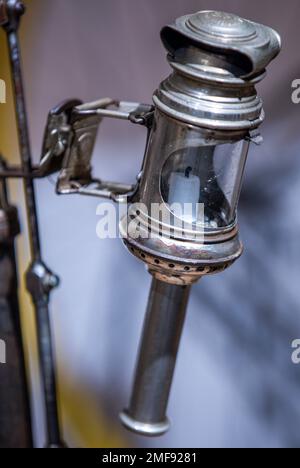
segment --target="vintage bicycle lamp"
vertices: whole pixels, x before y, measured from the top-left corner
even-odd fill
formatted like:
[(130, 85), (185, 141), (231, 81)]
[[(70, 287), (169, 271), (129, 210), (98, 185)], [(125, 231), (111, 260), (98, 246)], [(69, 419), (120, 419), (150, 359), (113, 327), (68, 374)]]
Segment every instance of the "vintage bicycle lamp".
[[(165, 415), (176, 357), (189, 291), (189, 286), (204, 275), (223, 271), (242, 254), (242, 245), (239, 239), (236, 213), (249, 142), (259, 143), (261, 138), (257, 130), (264, 118), (261, 99), (257, 95), (255, 86), (265, 75), (265, 67), (280, 51), (280, 39), (277, 33), (268, 28), (229, 14), (210, 11), (204, 11), (178, 19), (175, 25), (164, 27), (161, 34), (173, 72), (160, 86), (154, 94), (155, 114), (136, 200), (143, 203), (138, 210), (134, 204), (127, 215), (133, 218), (137, 228), (132, 236), (121, 227), (125, 242), (132, 253), (145, 262), (154, 278), (150, 298), (130, 405), (121, 415), (122, 422), (131, 430), (146, 435), (159, 435), (168, 430), (169, 422)], [(172, 235), (164, 237), (164, 220), (149, 218), (153, 201), (171, 207), (189, 205), (191, 210), (182, 218), (184, 228), (178, 228), (177, 211), (173, 212), (166, 230)], [(153, 227), (150, 236), (145, 235), (149, 225)], [(144, 204), (147, 208), (146, 213), (142, 212)]]
[[(79, 194), (111, 199), (119, 203), (128, 202), (128, 209), (120, 224), (120, 231), (125, 245), (135, 256), (146, 264), (153, 278), (131, 399), (128, 408), (121, 413), (121, 421), (129, 429), (140, 434), (153, 436), (163, 434), (169, 427), (166, 411), (191, 284), (203, 276), (224, 270), (242, 254), (242, 245), (238, 236), (237, 207), (249, 144), (261, 142), (258, 129), (264, 118), (262, 103), (255, 89), (256, 84), (264, 78), (267, 65), (280, 52), (280, 36), (270, 28), (223, 12), (205, 11), (179, 18), (174, 25), (164, 27), (161, 34), (173, 72), (155, 91), (152, 106), (106, 99), (85, 104), (78, 100), (65, 101), (50, 111), (39, 166), (32, 166), (17, 30), (25, 7), (19, 0), (0, 0), (0, 26), (6, 30), (11, 65), (22, 166), (17, 168), (4, 164), (0, 171), (1, 179), (22, 178), (24, 183), (31, 249), (31, 264), (26, 274), (27, 288), (32, 297), (36, 310), (47, 428), (47, 447), (63, 447), (58, 418), (54, 365), (48, 309), (50, 292), (58, 285), (58, 278), (44, 265), (41, 252), (33, 180), (58, 172), (57, 194)], [(91, 159), (99, 125), (104, 117), (124, 119), (148, 128), (147, 144), (142, 167), (135, 184), (131, 185), (102, 181), (93, 177)]]
[[(203, 11), (177, 19), (174, 25), (164, 27), (160, 35), (168, 53), (168, 60), (173, 70), (171, 75), (160, 84), (153, 97), (153, 106), (122, 102), (106, 99), (85, 105), (78, 101), (68, 101), (50, 112), (45, 138), (40, 171), (44, 174), (60, 169), (56, 191), (61, 194), (81, 194), (113, 199), (117, 202), (128, 202), (128, 211), (120, 223), (120, 231), (126, 246), (137, 258), (146, 263), (153, 280), (131, 400), (128, 409), (121, 414), (122, 423), (133, 431), (147, 435), (160, 435), (168, 429), (169, 423), (165, 414), (191, 285), (204, 275), (220, 272), (233, 263), (242, 253), (242, 245), (239, 239), (237, 221), (237, 207), (248, 149), (250, 142), (260, 143), (261, 139), (258, 129), (264, 118), (262, 103), (255, 89), (256, 84), (264, 78), (266, 66), (280, 51), (280, 36), (268, 27), (223, 12)], [(130, 186), (92, 179), (90, 162), (99, 124), (104, 117), (125, 119), (148, 127), (148, 137), (143, 165), (136, 184)]]

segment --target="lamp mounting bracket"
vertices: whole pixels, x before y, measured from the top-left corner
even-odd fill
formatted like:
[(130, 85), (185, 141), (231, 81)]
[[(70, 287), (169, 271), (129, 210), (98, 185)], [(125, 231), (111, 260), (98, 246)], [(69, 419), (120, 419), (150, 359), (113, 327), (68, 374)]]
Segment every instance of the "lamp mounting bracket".
[(146, 127), (150, 131), (153, 121), (154, 108), (150, 105), (128, 102), (118, 101), (108, 98), (103, 99), (89, 103), (82, 103), (79, 99), (66, 100), (49, 111), (44, 137), (41, 157), (39, 164), (33, 168), (30, 173), (24, 172), (20, 167), (8, 166), (0, 172), (0, 179), (15, 178), (22, 178), (35, 179), (44, 178), (58, 172), (56, 190), (58, 194), (77, 194), (105, 198), (120, 202), (133, 196), (136, 190), (137, 184), (132, 185), (103, 181), (92, 176), (91, 160), (100, 123), (104, 117), (126, 120), (132, 123)]

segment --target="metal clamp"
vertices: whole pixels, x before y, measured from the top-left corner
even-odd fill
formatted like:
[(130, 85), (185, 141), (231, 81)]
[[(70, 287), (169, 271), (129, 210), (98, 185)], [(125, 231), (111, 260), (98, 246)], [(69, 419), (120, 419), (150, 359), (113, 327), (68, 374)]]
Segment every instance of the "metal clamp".
[(136, 185), (128, 185), (120, 183), (103, 181), (92, 177), (91, 160), (100, 123), (104, 117), (125, 120), (150, 128), (152, 124), (153, 107), (136, 103), (122, 102), (115, 101), (109, 98), (105, 98), (91, 103), (83, 104), (78, 101), (68, 101), (54, 109), (49, 113), (44, 140), (41, 162), (43, 169), (47, 167), (50, 172), (60, 168), (56, 189), (58, 194), (76, 194), (99, 197), (121, 202), (135, 193)]

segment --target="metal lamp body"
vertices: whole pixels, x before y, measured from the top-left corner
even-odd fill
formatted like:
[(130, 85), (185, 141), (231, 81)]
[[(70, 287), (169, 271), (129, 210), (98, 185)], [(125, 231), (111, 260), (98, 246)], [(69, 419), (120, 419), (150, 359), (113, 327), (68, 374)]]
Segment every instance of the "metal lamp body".
[[(153, 97), (155, 108), (154, 120), (148, 144), (138, 192), (133, 201), (143, 204), (147, 207), (147, 214), (136, 210), (136, 204), (129, 208), (128, 217), (121, 222), (121, 233), (127, 246), (132, 253), (147, 264), (150, 272), (157, 278), (172, 284), (185, 285), (192, 284), (204, 275), (220, 272), (228, 267), (241, 255), (243, 248), (239, 239), (236, 212), (229, 222), (221, 227), (202, 226), (203, 236), (200, 242), (187, 230), (179, 235), (175, 232), (168, 238), (164, 237), (159, 219), (149, 219), (150, 206), (154, 203), (165, 203), (161, 191), (161, 171), (172, 152), (182, 144), (184, 134), (184, 144), (188, 145), (189, 134), (199, 132), (199, 146), (206, 145), (214, 146), (245, 141), (244, 150), (236, 175), (235, 186), (236, 195), (234, 210), (236, 210), (249, 141), (259, 142), (260, 138), (256, 130), (265, 118), (261, 100), (257, 95), (255, 86), (265, 75), (264, 65), (278, 53), (280, 45), (277, 33), (270, 29), (239, 18), (233, 15), (208, 11), (178, 19), (175, 26), (167, 26), (162, 31), (162, 40), (168, 51), (168, 60), (174, 72), (159, 86)], [(140, 231), (140, 235), (131, 236), (128, 226), (132, 224), (133, 218)], [(152, 236), (146, 236), (150, 223)], [(171, 220), (170, 231), (174, 227)]]
[[(266, 66), (279, 54), (281, 44), (279, 35), (270, 28), (223, 12), (205, 11), (179, 18), (174, 24), (163, 28), (161, 34), (162, 41), (167, 50), (172, 74), (160, 84), (153, 97), (154, 107), (137, 103), (117, 101), (108, 98), (85, 104), (78, 100), (65, 101), (50, 111), (45, 133), (41, 159), (38, 166), (32, 166), (22, 83), (17, 35), (20, 16), (25, 12), (22, 4), (16, 0), (0, 0), (0, 25), (7, 30), (12, 65), (23, 167), (6, 167), (0, 171), (2, 179), (13, 178), (24, 178), (29, 215), (33, 262), (27, 276), (27, 285), (36, 307), (38, 320), (50, 446), (61, 446), (56, 401), (55, 382), (48, 317), (49, 294), (57, 284), (57, 278), (42, 264), (34, 197), (33, 179), (46, 177), (59, 171), (56, 188), (57, 194), (77, 194), (110, 199), (119, 203), (129, 202), (128, 212), (120, 224), (120, 232), (129, 251), (146, 264), (153, 278), (130, 404), (127, 410), (121, 413), (121, 420), (127, 428), (140, 434), (153, 436), (162, 434), (170, 428), (166, 412), (191, 285), (204, 275), (220, 272), (233, 263), (242, 253), (237, 224), (237, 208), (249, 143), (260, 143), (261, 139), (257, 129), (264, 120), (262, 102), (255, 89), (256, 84), (264, 78)], [(136, 184), (130, 185), (105, 181), (93, 177), (91, 159), (99, 125), (104, 117), (126, 120), (148, 128), (148, 137), (144, 161)], [(161, 217), (161, 212), (153, 214), (152, 205), (159, 205), (168, 218)], [(187, 204), (192, 206), (188, 214), (176, 210)]]
[[(262, 101), (257, 95), (255, 85), (264, 77), (267, 64), (280, 52), (280, 39), (277, 33), (270, 28), (221, 12), (204, 11), (178, 19), (174, 25), (165, 27), (161, 34), (173, 72), (159, 87), (153, 98), (155, 112), (138, 189), (126, 216), (121, 223), (121, 232), (125, 244), (134, 255), (146, 263), (153, 278), (129, 407), (119, 415), (122, 422), (130, 431), (149, 436), (158, 436), (167, 431), (169, 427), (166, 411), (181, 333), (191, 285), (204, 275), (219, 272), (231, 265), (241, 254), (243, 248), (239, 239), (236, 213), (249, 142), (260, 143), (261, 138), (257, 130), (264, 119)], [(197, 189), (204, 208), (204, 215), (196, 237), (194, 231), (173, 229), (176, 213), (169, 220), (169, 236), (164, 235), (166, 225), (159, 215), (155, 219), (149, 212), (150, 205), (156, 202), (166, 206), (174, 191), (171, 185), (175, 179), (178, 187), (186, 187), (186, 191), (179, 189), (175, 192), (182, 200), (197, 199)], [(230, 190), (222, 189), (219, 183), (219, 172), (216, 166), (216, 154), (222, 145), (240, 146), (239, 159), (234, 171), (230, 172), (234, 151), (228, 154), (227, 166), (233, 180)], [(166, 165), (169, 169), (169, 194), (167, 198), (165, 185)], [(192, 214), (191, 219), (197, 227), (198, 218)], [(219, 216), (210, 218), (211, 212), (217, 212)], [(152, 233), (147, 236), (150, 224)], [(202, 195), (208, 187), (207, 196)]]
[[(132, 253), (147, 264), (150, 272), (158, 279), (174, 284), (187, 285), (194, 283), (203, 275), (215, 273), (223, 270), (233, 263), (242, 253), (242, 246), (239, 239), (234, 206), (234, 216), (228, 225), (213, 228), (202, 223), (199, 227), (183, 229), (176, 229), (175, 219), (170, 211), (170, 222), (167, 226), (162, 224), (161, 219), (151, 217), (151, 206), (156, 205), (162, 205), (168, 211), (168, 206), (163, 196), (161, 184), (162, 178), (162, 171), (168, 160), (182, 144), (190, 145), (189, 138), (189, 133), (196, 133), (198, 139), (203, 145), (209, 143), (213, 147), (221, 144), (230, 145), (247, 137), (248, 133), (244, 131), (228, 132), (212, 130), (193, 126), (177, 120), (163, 113), (160, 109), (156, 109), (153, 126), (149, 140), (145, 162), (138, 191), (134, 198), (136, 202), (129, 206), (128, 214), (122, 221), (120, 227), (124, 242)], [(247, 141), (241, 159), (241, 173), (237, 175), (237, 193), (240, 188), (240, 181), (245, 163), (248, 146)], [(134, 229), (134, 236), (131, 236), (129, 228), (134, 222), (139, 232), (139, 236)], [(167, 135), (171, 136), (170, 142), (165, 140)], [(150, 227), (152, 235), (147, 235)], [(185, 138), (175, 136), (184, 134)], [(165, 232), (171, 235), (164, 236)], [(143, 207), (147, 208), (144, 213)]]

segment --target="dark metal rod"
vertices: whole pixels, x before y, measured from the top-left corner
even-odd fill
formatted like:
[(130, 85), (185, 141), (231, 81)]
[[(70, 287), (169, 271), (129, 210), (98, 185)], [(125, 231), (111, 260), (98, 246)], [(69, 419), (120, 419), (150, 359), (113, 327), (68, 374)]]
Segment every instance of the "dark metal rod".
[(122, 423), (133, 432), (149, 436), (157, 436), (166, 432), (170, 428), (166, 413), (178, 350), (186, 313), (190, 290), (190, 286), (180, 286), (169, 284), (153, 278), (148, 304), (133, 387), (129, 408), (120, 415)]
[[(58, 283), (58, 279), (44, 264), (41, 257), (41, 250), (34, 184), (33, 180), (26, 178), (24, 182), (24, 187), (28, 224), (31, 253), (31, 265), (27, 272), (27, 288), (31, 295), (34, 303), (37, 321), (37, 332), (39, 348), (40, 361), (45, 399), (45, 406), (47, 433), (47, 447), (64, 447), (60, 436), (56, 389), (55, 368), (53, 355), (51, 333), (48, 305), (50, 292)], [(20, 145), (22, 168), (25, 173), (30, 173), (32, 169), (32, 161), (23, 84), (20, 51), (18, 37), (18, 29), (20, 16), (25, 12), (22, 2), (11, 0), (6, 3), (9, 21), (5, 26), (7, 33), (13, 83), (18, 133)]]
[(49, 311), (47, 302), (42, 299), (35, 304), (39, 338), (38, 336), (39, 353), (41, 361), (41, 369), (43, 382), (46, 416), (48, 439), (45, 445), (49, 448), (54, 448), (63, 447), (64, 445), (61, 439), (57, 406), (56, 385), (55, 367), (54, 362), (51, 338), (50, 329)]
[(34, 166), (31, 173), (24, 172), (21, 168), (12, 166), (8, 166), (6, 170), (0, 171), (0, 179), (14, 179), (12, 178), (21, 179), (26, 179), (24, 178), (33, 179), (40, 179), (44, 177), (42, 173), (41, 175), (35, 173), (39, 168), (39, 166)]
[(21, 329), (18, 296), (17, 272), (14, 240), (19, 232), (19, 227), (17, 210), (8, 204), (6, 185), (5, 181), (0, 181), (0, 211), (1, 215), (0, 244), (0, 338), (4, 341), (6, 348), (6, 364), (0, 364), (0, 448), (33, 448), (29, 398), (25, 366), (25, 362)]
[[(31, 150), (30, 146), (27, 115), (26, 110), (24, 95), (19, 44), (17, 32), (13, 30), (7, 33), (11, 64), (15, 101), (18, 131), (20, 146), (22, 168), (24, 172), (28, 173), (32, 172)], [(26, 205), (31, 253), (32, 258), (39, 261), (41, 258), (41, 251), (39, 235), (39, 230), (36, 207), (34, 184), (33, 180), (28, 179), (24, 179), (24, 186), (26, 201)]]

